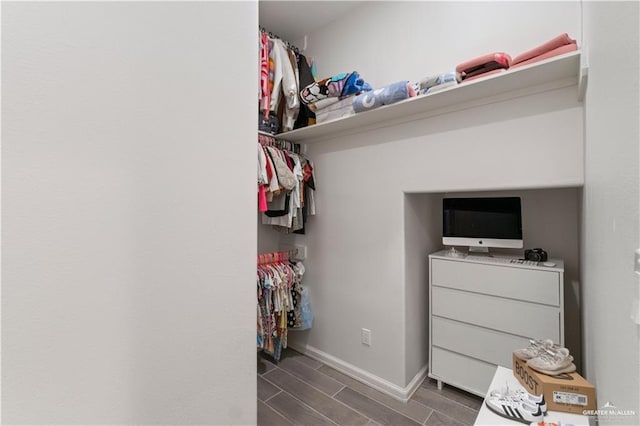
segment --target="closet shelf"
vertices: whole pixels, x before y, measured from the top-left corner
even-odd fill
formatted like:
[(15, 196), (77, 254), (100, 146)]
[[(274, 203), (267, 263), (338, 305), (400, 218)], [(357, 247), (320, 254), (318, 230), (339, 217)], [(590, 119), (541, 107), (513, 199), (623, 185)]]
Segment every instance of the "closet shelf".
[[(552, 90), (579, 84), (581, 60), (580, 50), (525, 66), (465, 83), (434, 93), (412, 98), (390, 105), (327, 122), (278, 134), (275, 137), (294, 142), (312, 143), (336, 137), (348, 135), (404, 123), (433, 116)], [(578, 101), (580, 97), (576, 90)]]

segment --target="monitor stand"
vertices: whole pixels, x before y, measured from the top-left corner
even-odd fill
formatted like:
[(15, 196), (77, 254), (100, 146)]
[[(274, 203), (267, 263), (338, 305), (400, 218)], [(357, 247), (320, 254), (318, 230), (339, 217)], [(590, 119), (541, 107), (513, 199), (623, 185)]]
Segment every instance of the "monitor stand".
[(469, 247), (469, 254), (480, 256), (492, 257), (492, 256), (489, 252), (489, 248), (487, 247)]

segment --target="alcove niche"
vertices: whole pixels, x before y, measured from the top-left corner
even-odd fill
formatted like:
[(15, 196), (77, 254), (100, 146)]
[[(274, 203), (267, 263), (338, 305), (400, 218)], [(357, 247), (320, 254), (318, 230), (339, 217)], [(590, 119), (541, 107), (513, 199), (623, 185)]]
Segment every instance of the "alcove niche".
[[(580, 296), (580, 248), (582, 208), (582, 187), (576, 187), (489, 191), (404, 193), (404, 231), (407, 343), (428, 345), (428, 308), (428, 288), (429, 274), (427, 256), (446, 247), (442, 245), (442, 198), (450, 197), (519, 196), (522, 201), (522, 213), (524, 249), (490, 249), (496, 255), (517, 255), (522, 257), (526, 248), (542, 247), (549, 253), (549, 257), (565, 260), (565, 319), (565, 343), (573, 355), (579, 372), (582, 368)], [(407, 351), (407, 363), (408, 367), (426, 364), (427, 351)], [(462, 251), (467, 251), (467, 247), (455, 247)]]

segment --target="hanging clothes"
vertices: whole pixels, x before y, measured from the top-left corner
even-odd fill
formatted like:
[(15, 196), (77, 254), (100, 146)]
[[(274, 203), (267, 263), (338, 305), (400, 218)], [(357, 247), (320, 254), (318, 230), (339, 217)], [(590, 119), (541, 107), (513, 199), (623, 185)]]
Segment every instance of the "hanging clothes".
[(280, 358), (282, 349), (287, 347), (288, 330), (302, 326), (301, 297), (302, 291), (301, 286), (302, 278), (305, 269), (301, 262), (278, 261), (265, 264), (257, 264), (257, 347), (262, 349), (267, 354), (272, 356), (277, 362)]
[[(300, 88), (304, 88), (316, 82), (306, 57), (300, 53), (298, 56), (299, 84)], [(316, 118), (315, 114), (306, 104), (302, 103), (300, 106), (298, 117), (294, 125), (294, 129), (305, 127), (316, 123)]]
[(298, 117), (300, 106), (300, 82), (297, 52), (292, 46), (277, 37), (267, 33), (263, 29), (259, 33), (259, 62), (260, 66), (259, 81), (259, 119), (258, 126), (259, 130), (272, 134), (292, 130)]
[(315, 180), (313, 174), (313, 163), (301, 155), (299, 145), (269, 137), (265, 135), (259, 135), (258, 152), (258, 210), (263, 213), (261, 222), (266, 225), (272, 225), (280, 232), (303, 234), (308, 216), (315, 215)]

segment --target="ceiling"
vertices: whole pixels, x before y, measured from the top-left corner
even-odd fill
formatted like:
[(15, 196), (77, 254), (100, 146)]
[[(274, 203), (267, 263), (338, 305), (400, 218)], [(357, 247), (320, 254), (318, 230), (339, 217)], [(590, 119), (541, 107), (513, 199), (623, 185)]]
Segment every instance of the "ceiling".
[(295, 44), (306, 35), (322, 28), (352, 9), (361, 5), (363, 1), (319, 1), (307, 0), (291, 1), (259, 0), (259, 24), (267, 30), (285, 40)]

